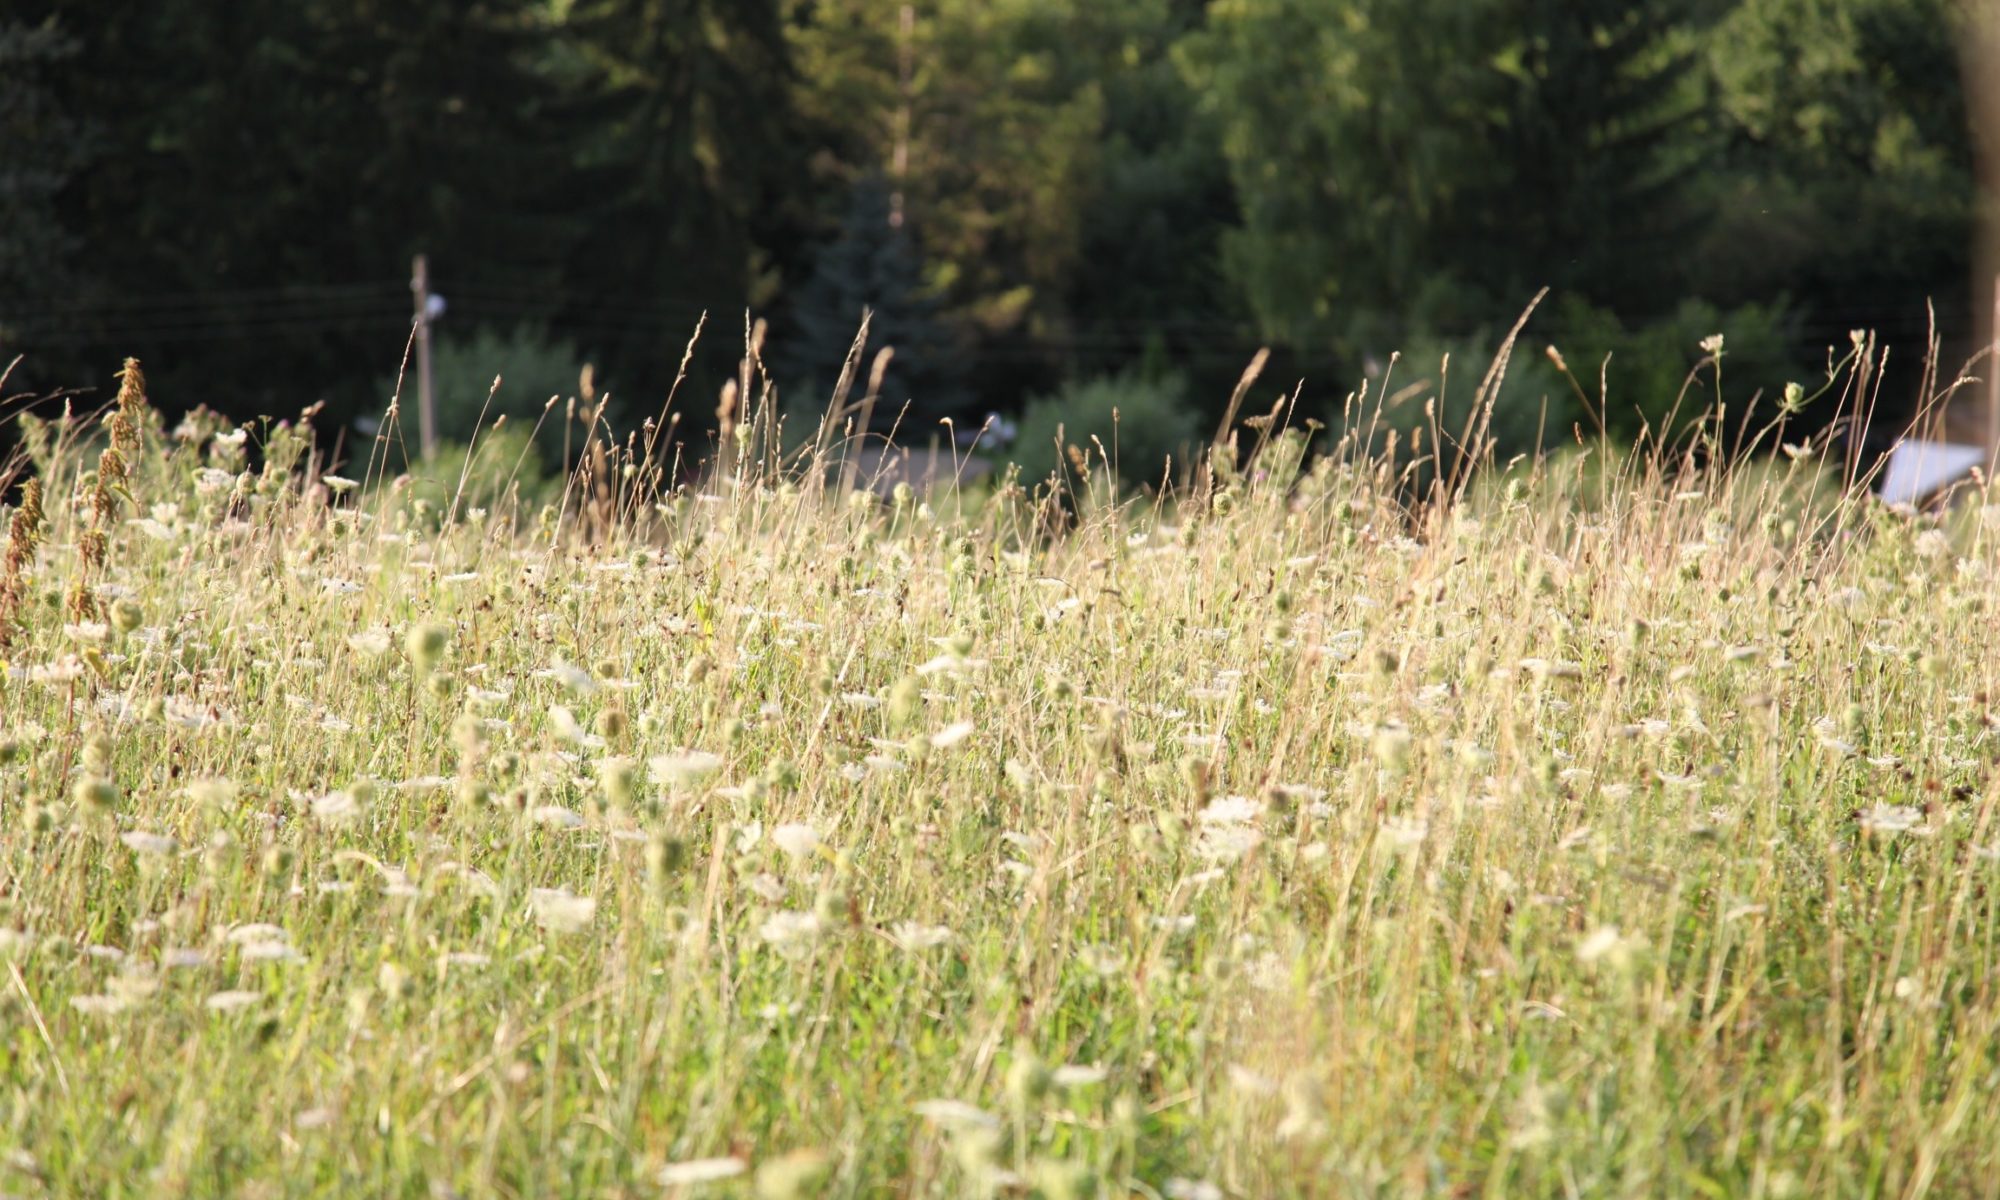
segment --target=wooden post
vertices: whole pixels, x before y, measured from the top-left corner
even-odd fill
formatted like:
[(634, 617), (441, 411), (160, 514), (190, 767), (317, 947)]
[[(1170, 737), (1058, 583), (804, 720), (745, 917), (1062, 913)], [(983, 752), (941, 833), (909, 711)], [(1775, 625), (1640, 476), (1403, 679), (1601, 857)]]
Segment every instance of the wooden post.
[(414, 256), (410, 286), (414, 300), (415, 352), (417, 369), (420, 451), (426, 460), (435, 452), (437, 441), (435, 403), (431, 347), (431, 308), (426, 255)]

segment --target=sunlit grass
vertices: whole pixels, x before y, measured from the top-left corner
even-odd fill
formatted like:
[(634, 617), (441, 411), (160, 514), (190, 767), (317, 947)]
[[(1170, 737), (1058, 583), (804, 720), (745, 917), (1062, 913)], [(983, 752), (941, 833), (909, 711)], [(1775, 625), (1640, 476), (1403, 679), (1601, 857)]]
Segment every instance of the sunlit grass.
[(661, 494), (614, 449), (579, 472), (563, 505), (518, 514), (503, 497), (432, 494), (381, 478), (389, 444), (331, 481), (292, 428), (194, 420), (176, 436), (145, 426), (110, 509), (81, 427), (38, 431), (44, 543), (24, 561), (4, 687), (4, 1192), (58, 1195), (1634, 1195), (1992, 1195), (2000, 1185), (1993, 726), (1996, 512), (1974, 506), (1946, 523), (1833, 497), (1811, 454), (1731, 475), (1658, 456), (1605, 472), (1582, 457), (1496, 468), (1457, 505), (1408, 509), (1394, 469), (1282, 438), (1173, 503), (1110, 506), (1107, 477), (1069, 514), (1025, 492), (840, 497), (745, 450), (736, 477)]

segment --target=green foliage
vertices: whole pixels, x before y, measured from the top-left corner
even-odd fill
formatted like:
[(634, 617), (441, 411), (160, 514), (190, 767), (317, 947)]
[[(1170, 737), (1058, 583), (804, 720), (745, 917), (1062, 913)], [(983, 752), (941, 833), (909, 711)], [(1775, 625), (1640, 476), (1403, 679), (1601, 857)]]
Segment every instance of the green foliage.
[(1671, 50), (1667, 34), (1685, 19), (1680, 5), (1603, 0), (1553, 6), (1531, 0), (1226, 0), (1213, 7), (1208, 29), (1183, 52), (1189, 79), (1219, 121), (1243, 220), (1224, 240), (1224, 264), (1269, 336), (1297, 345), (1348, 344), (1357, 314), (1378, 313), (1415, 329), (1469, 330), (1517, 308), (1541, 285), (1570, 286), (1599, 301), (1627, 297), (1664, 260), (1688, 163), (1669, 143), (1690, 109), (1682, 84), (1686, 57)]
[(176, 405), (212, 398), (246, 408), (263, 396), (287, 412), (329, 392), (344, 412), (361, 407), (367, 383), (398, 357), (408, 330), (409, 295), (398, 283), (414, 252), (427, 250), (444, 283), (515, 305), (536, 304), (554, 282), (550, 250), (563, 244), (564, 220), (546, 205), (562, 176), (560, 148), (541, 135), (540, 114), (554, 87), (535, 62), (551, 32), (543, 0), (486, 0), (471, 6), (318, 0), (262, 7), (254, 15), (206, 4), (124, 4), (106, 0), (55, 0), (54, 9), (83, 46), (82, 68), (61, 73), (57, 98), (72, 114), (97, 120), (101, 167), (73, 180), (62, 196), (71, 231), (89, 238), (93, 316), (67, 332), (145, 359), (162, 399)]
[[(803, 78), (800, 103), (829, 142), (821, 167), (841, 184), (871, 172), (890, 172), (925, 250), (924, 277), (977, 360), (987, 402), (1010, 403), (1057, 372), (1084, 374), (1120, 369), (1138, 357), (1150, 334), (1168, 337), (1185, 354), (1229, 303), (1215, 273), (1215, 247), (1231, 205), (1218, 148), (1171, 62), (1172, 49), (1200, 20), (1198, 6), (1171, 0), (931, 0), (911, 6), (914, 18), (907, 39), (900, 25), (901, 6), (868, 0), (818, 0), (797, 5), (791, 36)], [(894, 177), (899, 146), (909, 171)]]
[(1185, 377), (1173, 373), (1151, 378), (1129, 373), (1070, 383), (1055, 393), (1030, 401), (1018, 423), (1017, 437), (1009, 456), (1022, 467), (1023, 482), (1037, 483), (1056, 472), (1074, 481), (1071, 446), (1101, 466), (1100, 449), (1111, 456), (1119, 474), (1126, 482), (1151, 488), (1167, 478), (1170, 459), (1173, 478), (1182, 477), (1203, 434), (1190, 403)]
[(0, 146), (7, 147), (0, 155), (0, 369), (12, 355), (3, 352), (12, 341), (10, 324), (22, 316), (27, 296), (67, 294), (72, 283), (71, 259), (80, 239), (62, 223), (58, 200), (63, 189), (90, 161), (94, 130), (62, 104), (50, 77), (76, 58), (81, 44), (53, 19), (35, 25), (0, 19)]
[[(1786, 383), (1809, 379), (1814, 368), (1800, 359), (1794, 318), (1780, 305), (1746, 305), (1724, 312), (1706, 301), (1686, 300), (1666, 319), (1630, 327), (1613, 313), (1573, 300), (1558, 305), (1549, 326), (1555, 333), (1540, 340), (1556, 345), (1612, 436), (1628, 442), (1646, 427), (1658, 434), (1679, 400), (1679, 422), (1695, 418), (1719, 400), (1740, 412), (1753, 399), (1773, 415)], [(1541, 387), (1570, 391), (1544, 356), (1528, 355), (1527, 367), (1541, 378)], [(1702, 342), (1718, 333), (1724, 337), (1720, 367), (1697, 367), (1709, 355)], [(1586, 431), (1594, 430), (1594, 423), (1584, 420)]]
[(1072, 375), (1118, 371), (1140, 357), (1179, 364), (1201, 390), (1225, 398), (1245, 355), (1234, 343), (1247, 338), (1250, 325), (1245, 307), (1222, 273), (1221, 241), (1235, 219), (1236, 203), (1215, 120), (1180, 74), (1173, 53), (1202, 22), (1199, 4), (1124, 5), (1119, 61), (1103, 75), (1103, 132), (1094, 174), (1083, 203), (1079, 258), (1084, 268), (1073, 272), (1062, 302), (1067, 316), (1063, 368)]
[(927, 429), (940, 418), (961, 416), (968, 399), (962, 376), (962, 352), (938, 317), (936, 300), (924, 287), (918, 248), (907, 224), (892, 222), (890, 187), (880, 176), (866, 176), (854, 186), (849, 211), (837, 238), (823, 247), (809, 276), (790, 304), (792, 333), (778, 351), (795, 423), (808, 428), (823, 413), (859, 330), (864, 310), (871, 313), (868, 340), (859, 357), (852, 401), (867, 389), (875, 357), (885, 346), (894, 352), (882, 381), (876, 425), (885, 429), (909, 408), (905, 424)]
[(794, 118), (793, 75), (778, 0), (575, 0), (562, 6), (554, 43), (562, 54), (551, 70), (564, 86), (554, 114), (570, 132), (571, 155), (563, 180), (564, 204), (579, 232), (563, 249), (563, 293), (555, 314), (558, 329), (573, 330), (596, 353), (614, 392), (664, 387), (701, 313), (739, 313), (747, 302), (772, 299), (762, 273), (770, 269), (771, 248), (796, 239), (795, 189), (806, 146)]
[(439, 513), (456, 497), (461, 508), (511, 512), (527, 517), (560, 498), (564, 477), (548, 465), (555, 455), (537, 444), (528, 425), (511, 423), (481, 432), (468, 458), (467, 445), (454, 441), (441, 441), (432, 457), (415, 466), (411, 474), (417, 482), (410, 494), (428, 500)]
[(1702, 44), (1727, 142), (1704, 188), (1716, 221), (1694, 249), (1693, 273), (1708, 293), (1727, 302), (1788, 291), (1820, 309), (1846, 307), (1845, 323), (1922, 334), (1926, 299), (1937, 298), (1947, 310), (1964, 303), (1976, 194), (1964, 91), (1955, 84), (1970, 5), (1951, 0), (1739, 0)]
[[(1393, 369), (1378, 370), (1370, 378), (1370, 395), (1384, 406), (1378, 413), (1374, 403), (1355, 406), (1331, 431), (1336, 438), (1346, 436), (1377, 453), (1387, 449), (1389, 433), (1394, 432), (1406, 461), (1413, 436), (1419, 436), (1428, 456), (1437, 454), (1436, 435), (1444, 434), (1446, 469), (1456, 466), (1462, 439), (1477, 432), (1475, 419), (1485, 398), (1481, 389), (1501, 347), (1500, 335), (1490, 333), (1458, 338), (1419, 336), (1398, 354)], [(1484, 419), (1484, 430), (1500, 459), (1555, 447), (1570, 437), (1571, 425), (1583, 415), (1568, 384), (1539, 368), (1539, 344), (1525, 334), (1514, 346), (1504, 372), (1492, 392), (1490, 413)]]
[[(548, 425), (559, 430), (566, 402), (578, 396), (583, 357), (572, 343), (525, 324), (505, 332), (482, 326), (467, 333), (437, 334), (433, 343), (433, 376), (439, 438), (464, 443), (480, 428), (504, 416), (511, 422), (531, 427), (539, 420), (552, 397), (557, 403)], [(414, 421), (416, 380), (407, 374), (400, 383), (406, 421)], [(395, 391), (397, 380), (391, 375), (377, 382), (376, 391), (384, 401)]]
[[(1599, 419), (1615, 445), (1630, 444), (1644, 432), (1662, 433), (1671, 414), (1676, 431), (1720, 403), (1741, 414), (1753, 400), (1772, 417), (1787, 382), (1812, 379), (1815, 369), (1798, 359), (1795, 320), (1783, 306), (1746, 305), (1726, 312), (1705, 301), (1687, 300), (1665, 319), (1629, 324), (1615, 314), (1571, 296), (1557, 301), (1535, 315), (1511, 351), (1504, 374), (1495, 383), (1486, 431), (1500, 460), (1597, 439)], [(1424, 444), (1432, 442), (1434, 421), (1447, 437), (1447, 459), (1458, 454), (1454, 444), (1471, 426), (1476, 402), (1500, 347), (1500, 334), (1488, 332), (1474, 337), (1446, 338), (1419, 335), (1403, 348), (1393, 371), (1371, 373), (1371, 394), (1389, 405), (1378, 414), (1372, 405), (1362, 405), (1347, 424), (1336, 422), (1335, 436), (1352, 435), (1379, 452), (1392, 430), (1407, 448), (1413, 431), (1422, 428)], [(1719, 372), (1702, 343), (1719, 333), (1724, 338)]]
[(1974, 337), (1968, 251), (1978, 202), (1959, 59), (1973, 5), (1957, 0), (919, 0), (309, 0), (239, 9), (191, 0), (31, 0), (0, 27), (0, 325), (29, 359), (16, 387), (100, 378), (127, 353), (148, 361), (163, 404), (295, 412), (321, 399), (333, 421), (372, 411), (410, 329), (405, 265), (423, 251), (456, 333), (505, 339), (528, 327), (595, 365), (601, 389), (655, 413), (698, 319), (711, 318), (688, 366), (681, 436), (700, 441), (716, 386), (735, 369), (740, 314), (767, 315), (789, 406), (812, 411), (823, 399), (866, 302), (899, 352), (888, 395), (914, 398), (923, 418), (1014, 407), (1061, 380), (1174, 368), (1201, 399), (1221, 398), (1258, 345), (1326, 396), (1392, 350), (1486, 349), (1537, 288), (1607, 315), (1576, 336), (1609, 345), (1684, 334), (1683, 296), (1729, 311), (1791, 297), (1801, 358), (1859, 326), (1885, 330), (1897, 351), (1886, 402), (1914, 376), (1932, 297), (1951, 358)]

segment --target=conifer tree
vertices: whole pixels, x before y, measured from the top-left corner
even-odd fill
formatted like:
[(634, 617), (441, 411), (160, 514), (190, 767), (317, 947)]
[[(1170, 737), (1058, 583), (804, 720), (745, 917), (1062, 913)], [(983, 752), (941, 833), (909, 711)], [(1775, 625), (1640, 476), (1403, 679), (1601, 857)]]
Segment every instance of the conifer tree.
[(919, 247), (908, 223), (891, 221), (891, 187), (879, 173), (861, 178), (851, 190), (848, 209), (837, 236), (822, 247), (791, 308), (790, 333), (780, 352), (794, 414), (822, 410), (856, 337), (864, 311), (870, 313), (869, 336), (859, 363), (864, 376), (882, 347), (893, 347), (891, 364), (882, 381), (876, 424), (884, 428), (909, 406), (904, 428), (921, 430), (943, 417), (963, 417), (967, 399), (958, 350), (922, 280)]
[(50, 86), (50, 75), (77, 56), (81, 45), (51, 18), (33, 25), (17, 21), (0, 21), (0, 145), (7, 148), (0, 156), (0, 369), (13, 357), (3, 351), (12, 340), (10, 323), (30, 315), (20, 310), (27, 296), (47, 296), (74, 305), (71, 255), (79, 240), (62, 226), (57, 202), (62, 189), (89, 162), (91, 129), (67, 110)]

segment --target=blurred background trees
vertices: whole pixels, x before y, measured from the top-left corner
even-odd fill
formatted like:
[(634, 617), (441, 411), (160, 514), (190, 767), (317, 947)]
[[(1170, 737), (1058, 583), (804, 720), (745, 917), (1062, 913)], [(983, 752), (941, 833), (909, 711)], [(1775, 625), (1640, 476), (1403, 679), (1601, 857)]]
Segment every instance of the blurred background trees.
[[(772, 322), (767, 357), (790, 412), (818, 410), (867, 307), (876, 311), (874, 347), (897, 347), (880, 412), (919, 439), (952, 421), (1133, 393), (1211, 422), (1253, 350), (1274, 346), (1273, 379), (1307, 379), (1301, 409), (1324, 414), (1392, 354), (1490, 350), (1539, 287), (1553, 288), (1528, 337), (1556, 344), (1592, 386), (1608, 352), (1609, 422), (1626, 434), (1665, 409), (1708, 332), (1728, 334), (1735, 385), (1771, 391), (1811, 375), (1854, 326), (1881, 331), (1913, 397), (1932, 304), (1949, 356), (1981, 337), (1970, 260), (1979, 205), (1957, 53), (1972, 0), (923, 0), (256, 0), (223, 6), (202, 0), (30, 0), (0, 22), (0, 362), (26, 354), (9, 391), (106, 380), (126, 353), (144, 358), (161, 403), (251, 413), (326, 401), (329, 421), (379, 413), (410, 334), (406, 265), (420, 251), (449, 307), (438, 328), (451, 379), (527, 372), (499, 401), (527, 418), (573, 361), (588, 362), (625, 423), (657, 410), (700, 313), (711, 314), (689, 393), (733, 374), (745, 308)], [(1508, 430), (1563, 429), (1578, 416), (1568, 385), (1532, 363), (1508, 394)]]

